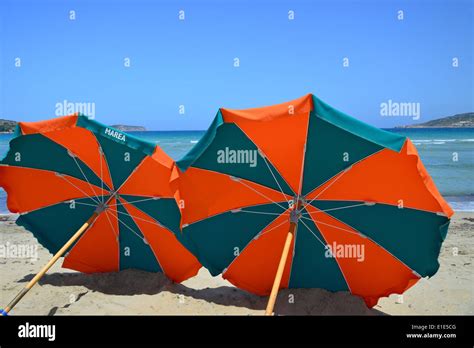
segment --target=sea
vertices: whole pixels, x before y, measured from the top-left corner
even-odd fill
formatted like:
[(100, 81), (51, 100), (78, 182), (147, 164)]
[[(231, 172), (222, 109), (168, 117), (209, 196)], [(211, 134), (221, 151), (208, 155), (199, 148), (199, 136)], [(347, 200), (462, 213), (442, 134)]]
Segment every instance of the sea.
[[(409, 137), (415, 145), (424, 164), (441, 193), (455, 211), (474, 211), (474, 128), (441, 128), (437, 129), (429, 128), (396, 128), (387, 130)], [(133, 135), (158, 145), (175, 160), (182, 158), (199, 140), (205, 132), (201, 131), (147, 131), (145, 132), (131, 132)], [(9, 141), (14, 136), (10, 134), (0, 134), (0, 158), (4, 157), (9, 147)], [(8, 210), (6, 206), (6, 193), (0, 187), (0, 214), (7, 214)]]

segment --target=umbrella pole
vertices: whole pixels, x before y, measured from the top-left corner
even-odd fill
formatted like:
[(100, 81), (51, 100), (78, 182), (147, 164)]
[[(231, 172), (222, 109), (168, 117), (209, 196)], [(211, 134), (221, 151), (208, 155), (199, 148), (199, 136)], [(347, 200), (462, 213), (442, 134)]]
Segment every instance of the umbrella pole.
[(7, 306), (7, 307), (3, 309), (1, 314), (6, 315), (10, 312), (13, 308), (43, 276), (66, 251), (89, 227), (98, 215), (97, 210), (77, 231), (63, 246), (53, 257), (41, 270), (15, 297)]
[(296, 222), (291, 221), (290, 224), (290, 228), (286, 238), (285, 244), (282, 253), (273, 285), (265, 313), (268, 316), (273, 315), (273, 311), (281, 281), (289, 252), (294, 233), (296, 226)]

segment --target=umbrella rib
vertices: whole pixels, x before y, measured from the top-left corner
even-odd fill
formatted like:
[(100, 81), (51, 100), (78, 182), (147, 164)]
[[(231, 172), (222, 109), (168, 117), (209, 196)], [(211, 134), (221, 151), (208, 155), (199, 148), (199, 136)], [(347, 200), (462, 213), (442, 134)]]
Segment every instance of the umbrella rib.
[(263, 155), (262, 156), (263, 152), (261, 152), (261, 158), (262, 157), (270, 172), (275, 181), (279, 188), (279, 189), (285, 200), (287, 200), (287, 198), (279, 182), (276, 178), (276, 177), (271, 168), (267, 160), (265, 155)]
[(311, 119), (311, 111), (309, 111), (308, 116), (308, 121), (306, 127), (306, 132), (304, 140), (305, 140), (303, 151), (303, 155), (302, 160), (300, 171), (300, 178), (298, 192), (299, 195), (302, 195), (303, 183), (304, 177), (305, 161), (306, 163), (307, 146), (308, 138), (310, 121)]
[[(373, 200), (375, 201), (366, 201), (365, 200), (364, 205), (368, 206), (372, 206), (376, 204), (384, 205), (392, 207), (397, 207), (399, 210), (397, 203), (391, 203), (387, 202), (377, 201)], [(412, 210), (424, 212), (438, 215), (441, 214), (445, 214), (442, 212), (437, 212), (429, 210), (417, 208), (409, 206), (404, 206), (403, 209), (407, 209)], [(327, 201), (338, 202), (347, 202), (352, 200), (349, 198), (347, 199), (321, 199), (317, 201), (322, 202)], [(324, 210), (318, 209), (323, 212), (330, 210)], [(358, 198), (357, 200), (353, 200), (356, 201), (360, 201)], [(335, 209), (337, 208), (333, 208), (331, 209)]]
[(74, 201), (74, 204), (77, 204), (86, 206), (97, 207), (97, 205), (93, 204), (86, 203), (82, 202), (78, 202), (74, 199), (69, 200), (63, 202), (65, 203), (69, 203), (73, 201)]
[[(170, 233), (174, 235), (174, 233), (171, 229), (166, 226), (161, 224), (157, 219), (155, 219), (145, 212), (138, 207), (135, 206), (136, 209), (146, 215), (150, 217), (151, 220), (146, 220), (135, 216), (130, 214), (126, 208), (124, 208), (126, 212), (126, 213), (121, 212), (122, 214), (126, 214), (131, 217), (135, 219), (142, 220), (146, 222), (152, 223), (162, 228)], [(119, 211), (112, 208), (111, 209), (118, 212)], [(154, 220), (155, 222), (151, 221)]]
[[(158, 257), (153, 249), (149, 244), (145, 237), (140, 236), (138, 233), (120, 219), (117, 214), (117, 220), (121, 223), (126, 227), (139, 238), (141, 239), (143, 243), (147, 245), (150, 249), (155, 257), (158, 264), (163, 273), (166, 275), (166, 273), (160, 262)], [(128, 215), (131, 219), (136, 218), (129, 214), (125, 213), (122, 214)], [(120, 213), (118, 210), (116, 211), (119, 213)], [(146, 222), (151, 222), (149, 221), (148, 221)]]
[[(103, 150), (101, 143), (98, 138), (98, 134), (94, 134), (95, 140), (99, 150), (99, 155), (102, 154), (103, 158), (101, 158), (101, 175), (102, 177), (102, 159), (105, 164), (107, 168), (108, 178), (109, 176), (111, 186), (109, 188), (109, 184), (107, 184), (108, 188), (108, 190), (114, 193), (114, 184), (111, 171), (108, 162), (106, 155), (105, 157), (105, 153)], [(101, 177), (101, 180), (103, 186), (104, 182)], [(104, 202), (105, 204), (105, 199)]]
[(152, 197), (148, 198), (134, 201), (129, 201), (131, 202), (124, 200), (123, 204), (122, 202), (111, 205), (108, 206), (116, 206), (130, 204), (135, 204), (135, 203), (147, 201), (152, 200), (157, 200), (162, 197)]
[[(116, 190), (114, 190), (113, 194), (117, 193), (128, 181), (133, 175), (143, 164), (148, 157), (152, 157), (149, 155), (145, 155), (140, 162), (130, 173), (126, 178), (119, 186)], [(110, 169), (109, 167), (109, 171), (110, 173)]]
[[(259, 203), (261, 204), (246, 205), (245, 207), (239, 208), (237, 207), (232, 209), (228, 209), (224, 211), (215, 213), (213, 213), (210, 215), (209, 216), (198, 219), (187, 224), (186, 225), (186, 226), (201, 222), (204, 220), (205, 220), (216, 217), (220, 215), (235, 212), (233, 213), (237, 213), (239, 212), (235, 210), (250, 208), (251, 207), (256, 207), (265, 205), (268, 203)], [(286, 213), (284, 212), (280, 213), (282, 214)], [(283, 203), (285, 202), (281, 202), (279, 203)]]
[[(341, 273), (350, 292), (352, 293), (352, 289), (351, 288), (344, 272), (341, 266), (337, 257), (334, 257), (339, 269)], [(345, 229), (339, 228), (336, 226), (335, 226), (311, 219), (317, 228), (319, 229), (318, 223), (322, 223), (321, 224), (330, 226), (335, 228), (344, 230), (349, 232), (360, 236), (359, 234), (355, 233), (352, 231)], [(326, 244), (325, 249), (331, 248), (327, 245)], [(323, 234), (320, 230), (320, 232), (324, 239), (324, 236)], [(307, 219), (308, 218), (302, 217), (303, 218)], [(332, 250), (330, 250), (331, 252), (332, 254)]]
[(146, 239), (138, 234), (138, 233), (125, 223), (117, 216), (117, 220), (121, 223), (126, 227), (139, 238), (146, 244)]
[(98, 201), (93, 197), (89, 195), (81, 189), (76, 185), (67, 179), (64, 174), (59, 174), (58, 176), (63, 179), (68, 183), (74, 187), (86, 196), (95, 202), (99, 204), (100, 202)]
[(89, 205), (93, 207), (97, 207), (97, 205), (95, 204), (88, 204), (80, 202), (77, 202), (76, 199), (86, 199), (83, 197), (77, 197), (79, 198), (75, 198), (67, 199), (62, 201), (56, 202), (43, 206), (39, 207), (26, 211), (19, 212), (20, 215), (25, 215), (39, 210), (48, 208), (61, 204), (65, 204), (70, 203), (73, 201), (77, 204)]
[(121, 257), (120, 244), (120, 240), (118, 231), (116, 231), (114, 226), (113, 225), (111, 220), (108, 214), (109, 212), (106, 208), (105, 213), (105, 215), (108, 221), (112, 231), (113, 232), (116, 239), (117, 247), (117, 269), (120, 270), (120, 261)]
[(283, 215), (287, 215), (290, 214), (286, 212), (280, 213), (262, 212), (254, 211), (244, 210), (240, 210), (236, 212), (252, 213), (254, 214), (269, 215), (273, 215), (278, 216)]
[[(135, 219), (150, 223), (155, 225), (159, 227), (167, 229), (167, 228), (157, 221), (155, 220), (156, 221), (147, 220), (130, 214), (125, 208), (126, 212), (121, 212), (115, 209), (109, 207), (109, 209), (113, 210), (115, 212), (120, 214), (125, 215), (133, 219)], [(117, 215), (117, 220), (118, 218), (120, 222), (120, 220)]]
[[(130, 218), (139, 220), (150, 223), (168, 230), (168, 229), (157, 222), (155, 222), (143, 219), (130, 214), (126, 208), (123, 209), (127, 212), (126, 213), (118, 211), (119, 210), (111, 209), (113, 210), (117, 213), (123, 214), (129, 216)], [(166, 275), (166, 272), (160, 261), (158, 256), (154, 249), (148, 242), (145, 236), (142, 239), (145, 244), (149, 247), (155, 257), (156, 260), (163, 274)], [(127, 225), (126, 226), (139, 237), (141, 238), (140, 236)], [(118, 217), (117, 215), (118, 220), (123, 223)]]
[[(86, 181), (97, 199), (100, 200), (98, 195), (94, 188), (92, 186), (87, 177), (80, 166), (78, 162), (77, 163), (76, 155), (71, 153), (71, 156), (76, 164), (76, 165), (80, 171)], [(101, 181), (102, 183), (102, 180)]]
[[(108, 205), (108, 208), (113, 211), (117, 213), (125, 215), (133, 218), (139, 220), (157, 225), (158, 226), (162, 227), (162, 225), (160, 223), (153, 221), (148, 220), (132, 215), (131, 214), (122, 212), (112, 208), (112, 205)], [(75, 204), (79, 204), (80, 205), (96, 207), (96, 205), (80, 202), (76, 202), (75, 200)], [(280, 214), (274, 214), (277, 215), (282, 215)], [(68, 202), (70, 201), (66, 201), (64, 202)]]
[(135, 216), (127, 212), (127, 213), (116, 210), (117, 209), (109, 208), (113, 211), (120, 214), (125, 215), (134, 219), (135, 219), (146, 222), (156, 225), (160, 227), (163, 227), (159, 222), (148, 220)]
[[(374, 156), (385, 149), (386, 148), (381, 148), (383, 149), (378, 150), (373, 153), (354, 162), (348, 167), (345, 168), (335, 174), (329, 178), (309, 192), (310, 193), (315, 191), (319, 188), (323, 186), (338, 176), (342, 176), (344, 173), (348, 171), (356, 165), (373, 156)], [(322, 192), (320, 192), (319, 196)]]
[(324, 192), (336, 182), (346, 173), (352, 168), (352, 165), (341, 172), (339, 176), (336, 178), (327, 186), (312, 199), (308, 202), (306, 202), (302, 209), (304, 209), (315, 200)]
[(314, 214), (331, 211), (338, 210), (346, 209), (361, 206), (365, 206), (367, 205), (364, 201), (364, 203), (340, 207), (335, 208), (331, 208), (322, 210), (323, 209), (317, 210), (319, 211), (311, 212), (307, 211), (301, 214), (303, 215), (310, 214), (308, 215)]
[[(260, 153), (261, 157), (265, 158), (266, 157), (262, 156), (263, 152), (253, 140), (238, 124), (234, 123), (239, 129), (248, 139), (257, 149)], [(286, 184), (292, 190), (293, 194), (294, 194), (293, 190), (291, 188), (291, 187), (282, 175), (280, 175), (283, 180)], [(285, 198), (286, 201), (286, 197), (284, 193), (282, 192)], [(278, 185), (278, 180), (277, 183)], [(276, 167), (275, 168), (276, 170)]]
[(250, 186), (245, 183), (239, 179), (236, 181), (240, 183), (243, 185), (252, 190), (266, 199), (282, 208), (282, 209), (286, 211), (287, 209), (278, 203), (268, 197), (262, 193)]
[[(268, 233), (285, 224), (289, 222), (286, 220), (277, 225), (271, 228), (270, 229), (263, 232), (262, 231), (258, 234), (257, 234), (256, 238), (258, 238)], [(274, 219), (273, 221), (275, 221)]]
[[(388, 250), (382, 245), (369, 236), (361, 232), (357, 229), (353, 227), (352, 227), (355, 232), (351, 231), (349, 232), (356, 233), (357, 233), (358, 236), (366, 238), (372, 242), (390, 255), (397, 260), (402, 264), (409, 269), (416, 275), (421, 278), (423, 277), (415, 270), (411, 267), (409, 266), (394, 254)], [(333, 216), (331, 217), (343, 224), (347, 224), (346, 223), (337, 218)], [(303, 218), (308, 219), (308, 218), (303, 217)], [(320, 223), (322, 222), (317, 222)], [(338, 226), (333, 226), (336, 227)]]
[(102, 203), (104, 203), (103, 185), (104, 184), (103, 179), (103, 166), (102, 161), (103, 163), (103, 159), (102, 157), (103, 153), (100, 146), (98, 148), (99, 157), (100, 167), (100, 171), (101, 189), (102, 199)]
[(306, 219), (310, 221), (313, 221), (316, 225), (319, 224), (325, 225), (333, 228), (345, 231), (356, 235), (361, 236), (361, 234), (350, 230), (346, 229), (330, 224), (326, 223), (316, 220), (305, 217), (301, 217), (304, 219)]
[(327, 248), (327, 244), (323, 243), (321, 240), (309, 227), (302, 219), (298, 220), (309, 230), (318, 241), (322, 244), (325, 249)]
[(110, 212), (106, 209), (105, 211), (107, 219), (112, 230), (112, 231), (118, 240), (118, 238), (119, 236), (117, 232), (113, 226), (113, 225), (110, 219), (108, 213)]
[[(256, 234), (244, 247), (239, 253), (240, 256), (252, 242), (254, 240), (264, 235), (288, 222), (289, 221), (285, 220), (276, 226), (275, 226), (264, 232), (263, 231), (270, 225), (278, 219), (276, 218), (271, 221)], [(224, 275), (238, 257), (239, 256), (235, 257), (234, 258), (229, 264), (222, 272), (223, 276)]]

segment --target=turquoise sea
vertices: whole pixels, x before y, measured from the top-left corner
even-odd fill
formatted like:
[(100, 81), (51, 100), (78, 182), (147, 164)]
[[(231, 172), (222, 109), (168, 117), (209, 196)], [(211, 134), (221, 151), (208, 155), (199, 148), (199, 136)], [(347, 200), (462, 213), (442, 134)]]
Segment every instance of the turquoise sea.
[[(451, 129), (390, 129), (389, 130), (409, 137), (416, 146), (425, 165), (440, 191), (456, 211), (474, 211), (474, 129)], [(132, 132), (136, 136), (157, 144), (174, 159), (179, 159), (189, 151), (205, 132), (203, 131), (148, 131), (146, 132)], [(4, 156), (8, 149), (8, 142), (13, 136), (9, 134), (0, 134), (0, 159)], [(0, 213), (7, 213), (5, 192), (0, 188)], [(457, 153), (457, 161), (452, 160)]]

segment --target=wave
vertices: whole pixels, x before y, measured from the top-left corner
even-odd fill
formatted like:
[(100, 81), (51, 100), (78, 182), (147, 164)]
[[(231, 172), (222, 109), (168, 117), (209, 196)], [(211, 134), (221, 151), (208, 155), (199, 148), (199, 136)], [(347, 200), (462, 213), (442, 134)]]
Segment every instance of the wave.
[(198, 143), (198, 140), (191, 140), (190, 143), (194, 144)]
[(443, 142), (474, 142), (474, 139), (468, 138), (466, 139), (412, 139), (410, 140), (414, 143), (424, 143)]
[(454, 211), (463, 212), (474, 212), (474, 203), (473, 201), (467, 202), (452, 202), (448, 200), (448, 203)]
[(420, 140), (414, 139), (416, 140), (412, 140), (413, 144), (417, 146), (428, 145), (444, 145), (447, 143), (452, 144), (469, 143), (474, 142), (474, 139), (438, 139)]

